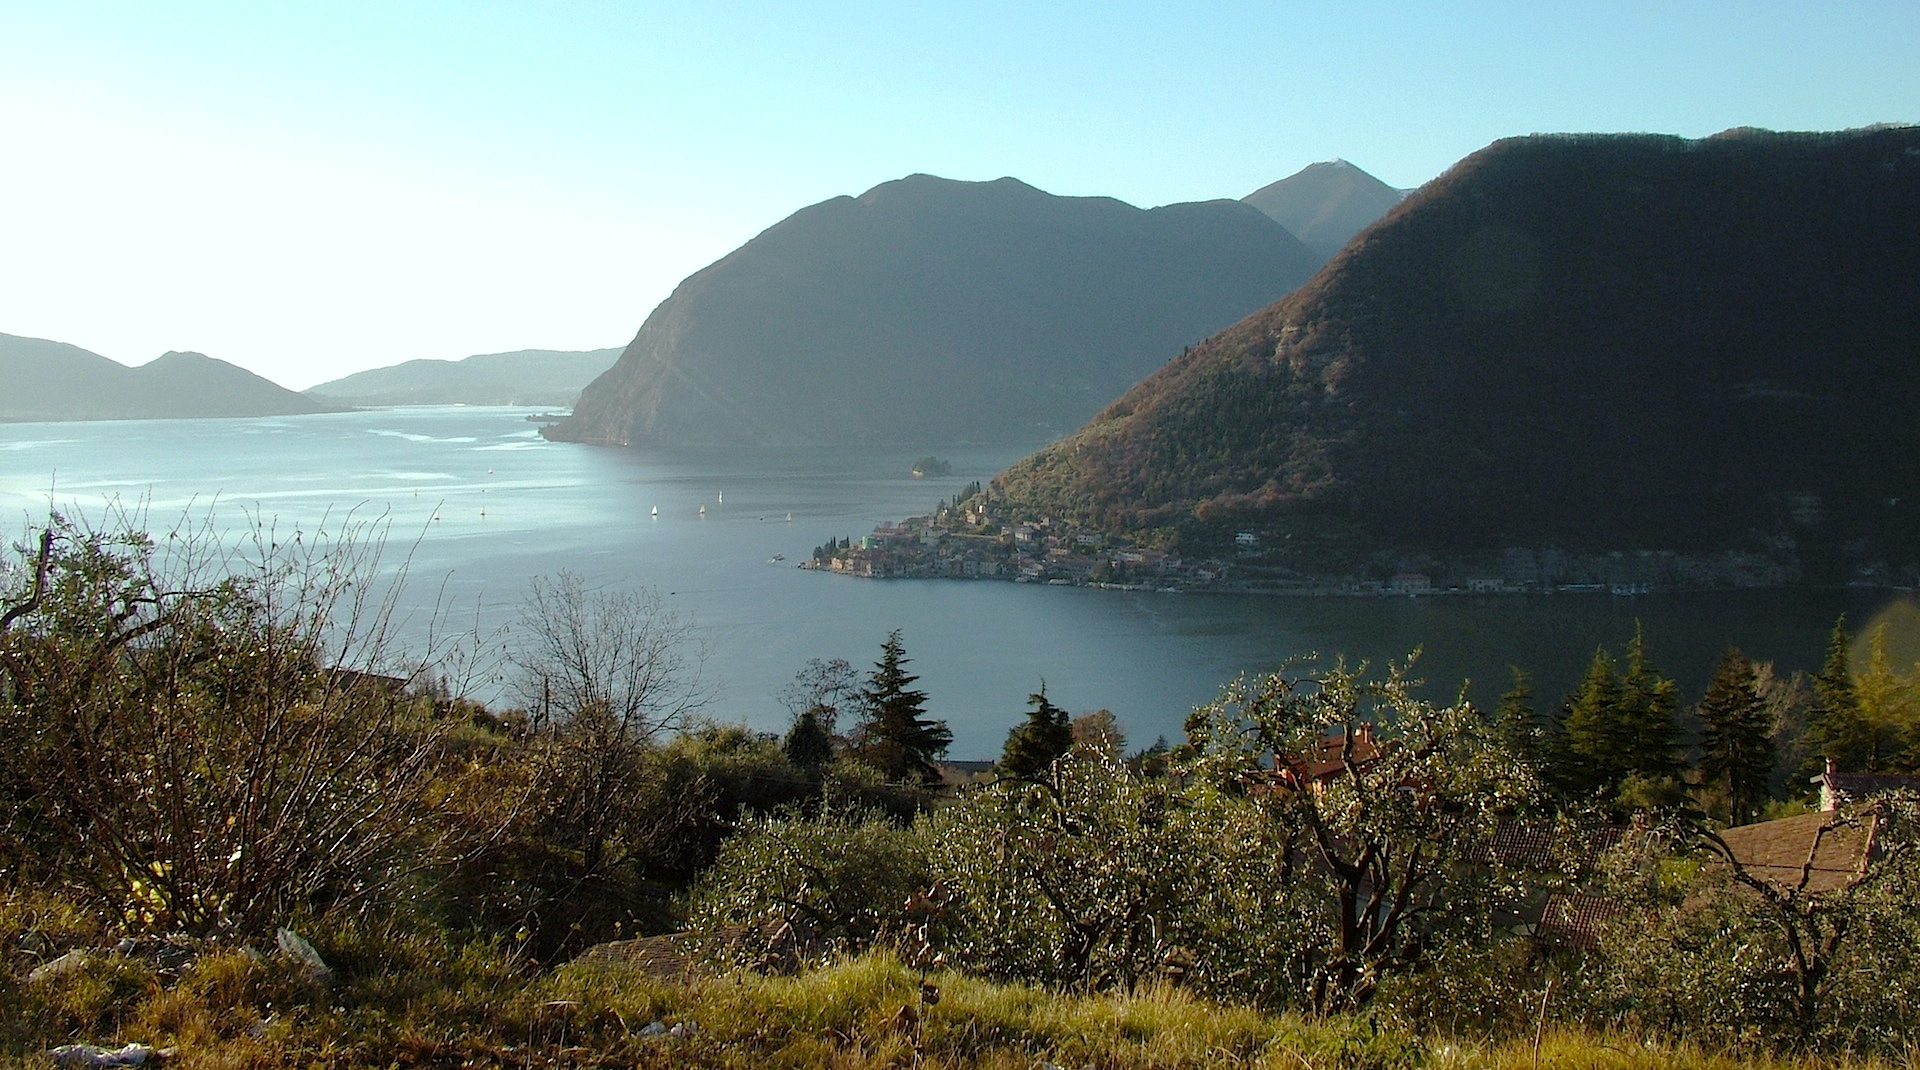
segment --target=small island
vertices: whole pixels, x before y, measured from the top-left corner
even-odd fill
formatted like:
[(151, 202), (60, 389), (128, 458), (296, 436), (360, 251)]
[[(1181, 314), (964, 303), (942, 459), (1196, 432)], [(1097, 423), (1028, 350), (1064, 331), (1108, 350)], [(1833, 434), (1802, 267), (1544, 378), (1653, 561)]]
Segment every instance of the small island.
[(916, 478), (935, 477), (943, 477), (952, 474), (952, 465), (948, 462), (933, 456), (928, 456), (916, 461), (910, 473)]

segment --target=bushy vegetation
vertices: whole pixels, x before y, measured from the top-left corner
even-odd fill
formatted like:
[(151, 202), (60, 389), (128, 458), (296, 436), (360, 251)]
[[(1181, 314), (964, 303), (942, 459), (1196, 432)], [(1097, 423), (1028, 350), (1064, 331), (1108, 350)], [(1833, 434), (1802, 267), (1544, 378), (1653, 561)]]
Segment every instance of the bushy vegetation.
[[(454, 698), (448, 676), (391, 649), (365, 540), (222, 542), (204, 529), (153, 540), (58, 519), (22, 547), (0, 604), (0, 913), (0, 1059), (77, 1041), (171, 1045), (189, 1065), (414, 1064), (1273, 1066), (1716, 1065), (1716, 1059), (1905, 1058), (1919, 1040), (1907, 1009), (1920, 991), (1920, 798), (1899, 792), (1820, 818), (1822, 837), (1873, 837), (1864, 871), (1830, 884), (1771, 877), (1730, 847), (1737, 827), (1779, 801), (1780, 767), (1849, 740), (1872, 771), (1912, 771), (1920, 753), (1915, 680), (1871, 640), (1857, 672), (1844, 626), (1821, 673), (1782, 681), (1732, 651), (1693, 707), (1656, 669), (1644, 635), (1596, 656), (1587, 680), (1553, 712), (1538, 714), (1522, 676), (1496, 713), (1423, 698), (1410, 669), (1303, 663), (1234, 682), (1190, 717), (1184, 742), (1129, 755), (1111, 714), (1072, 719), (1037, 692), (999, 773), (957, 787), (933, 782), (945, 736), (894, 632), (868, 675), (843, 662), (812, 662), (789, 690), (796, 725), (784, 740), (710, 722), (690, 628), (648, 596), (587, 592), (565, 576), (535, 586), (511, 656), (527, 707), (497, 712)], [(1585, 926), (1558, 925), (1552, 910), (1574, 900), (1606, 904)], [(660, 969), (648, 938), (685, 929), (673, 970)]]

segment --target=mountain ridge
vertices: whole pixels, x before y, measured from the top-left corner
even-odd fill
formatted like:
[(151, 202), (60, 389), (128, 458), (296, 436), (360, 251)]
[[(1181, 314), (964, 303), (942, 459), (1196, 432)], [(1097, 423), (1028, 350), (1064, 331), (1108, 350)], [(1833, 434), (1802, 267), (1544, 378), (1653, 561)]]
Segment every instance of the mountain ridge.
[(335, 402), (361, 406), (434, 404), (571, 406), (583, 387), (613, 364), (621, 351), (618, 347), (584, 351), (530, 349), (474, 355), (455, 360), (425, 358), (358, 372), (311, 387), (302, 393)]
[(1229, 200), (1140, 209), (1106, 197), (1059, 198), (1012, 178), (968, 183), (917, 174), (803, 208), (687, 279), (653, 311), (615, 366), (584, 390), (572, 418), (547, 431), (552, 438), (608, 444), (684, 445), (945, 445), (986, 442), (1040, 443), (1077, 425), (1175, 351), (1304, 282), (1320, 258), (1253, 207)]
[(1837, 577), (1840, 559), (1894, 553), (1920, 530), (1920, 438), (1904, 408), (1920, 377), (1920, 131), (1908, 126), (1810, 135), (1738, 130), (1698, 140), (1652, 135), (1548, 135), (1501, 140), (1462, 161), (1361, 234), (1303, 287), (1171, 361), (1074, 434), (1011, 467), (1000, 490), (1017, 507), (1118, 533), (1216, 545), (1235, 528), (1257, 529), (1299, 567), (1343, 566), (1370, 551), (1455, 552), (1521, 545), (1781, 551), (1807, 559), (1814, 573)]
[(1267, 185), (1240, 199), (1274, 219), (1314, 249), (1330, 259), (1356, 235), (1398, 205), (1411, 191), (1392, 188), (1344, 158), (1309, 165), (1288, 177)]
[(129, 367), (76, 346), (51, 340), (0, 334), (0, 380), (9, 386), (0, 403), (0, 421), (17, 422), (275, 416), (338, 411), (338, 407), (308, 398), (233, 364), (195, 352), (170, 351), (143, 365)]

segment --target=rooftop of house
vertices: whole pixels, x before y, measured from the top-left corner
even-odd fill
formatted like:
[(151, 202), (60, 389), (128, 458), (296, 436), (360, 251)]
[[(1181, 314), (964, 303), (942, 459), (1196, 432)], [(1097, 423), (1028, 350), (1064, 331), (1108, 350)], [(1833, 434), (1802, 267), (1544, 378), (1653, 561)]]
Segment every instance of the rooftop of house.
[(1534, 926), (1533, 934), (1538, 941), (1551, 946), (1596, 950), (1601, 946), (1605, 928), (1626, 912), (1627, 907), (1615, 899), (1578, 892), (1552, 894), (1548, 898), (1539, 921)]
[(1343, 731), (1322, 737), (1317, 750), (1295, 755), (1274, 755), (1274, 769), (1278, 778), (1291, 786), (1302, 784), (1313, 785), (1322, 784), (1340, 774), (1350, 761), (1355, 767), (1365, 767), (1380, 759), (1384, 753), (1382, 745), (1376, 741), (1373, 724), (1359, 724), (1350, 733)]
[(1879, 817), (1871, 811), (1852, 816), (1825, 811), (1730, 828), (1721, 833), (1721, 840), (1747, 874), (1780, 890), (1818, 894), (1843, 888), (1864, 876), (1873, 852)]

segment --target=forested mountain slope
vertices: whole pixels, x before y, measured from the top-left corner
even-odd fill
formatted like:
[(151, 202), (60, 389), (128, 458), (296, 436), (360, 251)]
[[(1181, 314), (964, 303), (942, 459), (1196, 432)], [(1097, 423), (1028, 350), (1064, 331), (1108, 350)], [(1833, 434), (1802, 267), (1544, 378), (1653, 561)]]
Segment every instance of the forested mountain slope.
[(386, 367), (366, 370), (311, 387), (304, 394), (346, 404), (369, 406), (433, 404), (570, 406), (586, 384), (609, 368), (621, 352), (618, 348), (587, 351), (526, 350), (470, 356), (459, 360), (417, 359)]
[(1075, 428), (1182, 347), (1278, 298), (1308, 278), (1321, 259), (1256, 209), (1235, 201), (1177, 204), (1145, 211), (1108, 198), (1056, 197), (1014, 180), (961, 182), (917, 175), (805, 208), (684, 282), (650, 315), (617, 364), (584, 390), (571, 419), (549, 430), (554, 438), (601, 443), (670, 446), (1039, 443)]
[(1876, 128), (1822, 135), (1732, 131), (1699, 141), (1657, 136), (1539, 136), (1501, 141), (1465, 159), (1362, 234), (1305, 287), (1176, 358), (1071, 437), (1014, 466), (1000, 484), (1018, 508), (1123, 532), (1205, 542), (1237, 529), (1260, 529), (1312, 567), (1391, 547), (1441, 552), (1548, 543), (1588, 549), (1785, 547), (1814, 560), (1914, 554), (1920, 495), (1920, 197), (1920, 128)]

